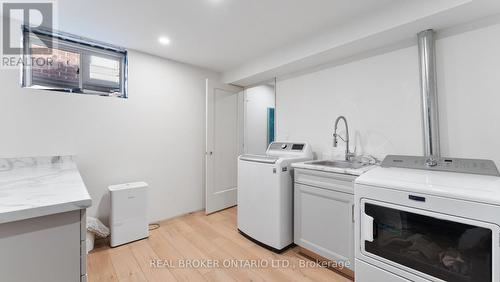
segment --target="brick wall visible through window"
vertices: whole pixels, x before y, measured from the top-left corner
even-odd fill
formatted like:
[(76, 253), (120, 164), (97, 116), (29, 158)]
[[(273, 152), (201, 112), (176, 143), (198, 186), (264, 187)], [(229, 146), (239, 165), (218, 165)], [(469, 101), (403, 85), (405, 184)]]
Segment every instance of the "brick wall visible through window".
[(41, 79), (46, 79), (57, 80), (62, 82), (79, 84), (80, 54), (58, 49), (51, 49), (36, 45), (32, 45), (33, 48), (41, 48), (42, 54), (33, 55), (37, 58), (42, 58), (45, 64), (38, 65), (35, 63), (32, 68), (33, 74), (33, 78), (38, 80)]

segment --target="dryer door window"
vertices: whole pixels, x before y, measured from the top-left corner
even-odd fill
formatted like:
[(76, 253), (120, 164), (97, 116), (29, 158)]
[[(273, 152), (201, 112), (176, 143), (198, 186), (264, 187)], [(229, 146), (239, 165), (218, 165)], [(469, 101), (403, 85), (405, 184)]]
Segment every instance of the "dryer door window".
[(492, 239), (493, 233), (491, 229), (486, 228), (402, 210), (364, 202), (364, 212), (370, 220), (369, 225), (373, 220), (373, 234), (369, 234), (370, 239), (364, 242), (364, 253), (372, 254), (398, 264), (446, 281), (473, 282), (492, 281)]

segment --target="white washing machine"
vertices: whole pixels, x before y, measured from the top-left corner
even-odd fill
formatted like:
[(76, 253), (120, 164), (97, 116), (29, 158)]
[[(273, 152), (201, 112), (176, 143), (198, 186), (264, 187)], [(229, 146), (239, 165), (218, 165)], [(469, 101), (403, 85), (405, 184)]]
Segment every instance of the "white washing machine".
[(389, 156), (384, 160), (383, 167), (374, 169), (357, 178), (355, 182), (355, 203), (356, 207), (355, 230), (356, 281), (365, 282), (390, 282), (413, 281), (419, 282), (444, 281), (500, 282), (500, 178), (494, 162), (483, 160), (441, 159), (434, 168), (425, 167), (425, 157)]
[(293, 243), (293, 178), (292, 163), (311, 160), (313, 156), (312, 150), (309, 144), (302, 142), (295, 143), (289, 142), (274, 142), (269, 145), (265, 155), (243, 155), (238, 158), (238, 230), (248, 238), (276, 252), (282, 251)]

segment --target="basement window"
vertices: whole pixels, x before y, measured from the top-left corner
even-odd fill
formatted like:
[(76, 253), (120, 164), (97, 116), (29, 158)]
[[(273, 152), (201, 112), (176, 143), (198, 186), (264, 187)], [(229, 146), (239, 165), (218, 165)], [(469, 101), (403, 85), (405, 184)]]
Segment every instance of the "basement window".
[(74, 93), (127, 98), (127, 51), (122, 48), (72, 35), (38, 28), (34, 29), (23, 26), (23, 54), (22, 87)]

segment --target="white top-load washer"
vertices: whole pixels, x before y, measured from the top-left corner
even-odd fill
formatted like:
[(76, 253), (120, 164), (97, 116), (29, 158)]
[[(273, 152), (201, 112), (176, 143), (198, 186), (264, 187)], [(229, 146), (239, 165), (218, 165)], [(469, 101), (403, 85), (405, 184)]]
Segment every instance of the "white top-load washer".
[(435, 168), (426, 168), (424, 158), (403, 156), (390, 156), (383, 162), (383, 167), (374, 169), (357, 178), (355, 182), (355, 203), (356, 207), (355, 230), (356, 281), (364, 282), (435, 281), (488, 281), (500, 282), (500, 178), (494, 163), (486, 160), (444, 159)]
[(313, 159), (312, 149), (309, 144), (302, 142), (274, 142), (269, 145), (265, 155), (241, 155), (238, 160), (238, 230), (247, 237), (274, 251), (278, 252), (283, 250), (293, 243), (293, 186), (292, 163), (305, 161)]

